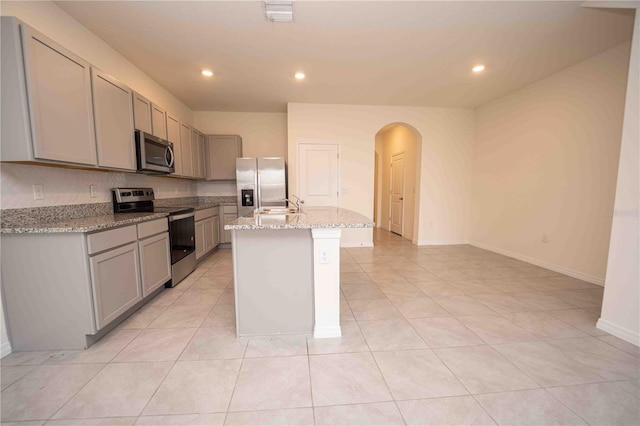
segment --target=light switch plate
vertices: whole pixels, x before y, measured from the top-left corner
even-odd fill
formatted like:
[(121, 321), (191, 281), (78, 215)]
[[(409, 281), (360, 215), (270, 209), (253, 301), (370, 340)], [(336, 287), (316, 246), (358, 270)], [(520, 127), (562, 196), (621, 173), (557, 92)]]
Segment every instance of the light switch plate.
[(91, 184), (90, 187), (90, 197), (93, 198), (97, 198), (97, 188), (95, 184)]

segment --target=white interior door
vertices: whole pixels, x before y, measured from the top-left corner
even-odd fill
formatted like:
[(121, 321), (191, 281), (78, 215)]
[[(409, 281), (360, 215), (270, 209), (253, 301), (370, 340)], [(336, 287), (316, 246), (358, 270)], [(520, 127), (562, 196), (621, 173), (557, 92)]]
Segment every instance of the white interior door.
[(339, 169), (338, 162), (338, 145), (334, 144), (299, 144), (298, 156), (299, 194), (301, 199), (305, 201), (305, 205), (318, 206), (338, 206), (338, 173)]
[(403, 230), (404, 198), (405, 161), (405, 153), (400, 153), (392, 156), (391, 168), (390, 199), (390, 230), (395, 233), (402, 235)]

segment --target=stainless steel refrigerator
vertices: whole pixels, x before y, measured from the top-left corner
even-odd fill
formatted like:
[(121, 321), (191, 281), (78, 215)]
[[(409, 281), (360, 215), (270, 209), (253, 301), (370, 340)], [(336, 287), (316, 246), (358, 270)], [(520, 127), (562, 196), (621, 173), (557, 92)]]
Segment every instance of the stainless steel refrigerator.
[(238, 216), (243, 216), (248, 214), (261, 207), (270, 206), (287, 206), (286, 175), (285, 162), (284, 158), (280, 157), (250, 158), (244, 157), (236, 159), (237, 196), (238, 210)]

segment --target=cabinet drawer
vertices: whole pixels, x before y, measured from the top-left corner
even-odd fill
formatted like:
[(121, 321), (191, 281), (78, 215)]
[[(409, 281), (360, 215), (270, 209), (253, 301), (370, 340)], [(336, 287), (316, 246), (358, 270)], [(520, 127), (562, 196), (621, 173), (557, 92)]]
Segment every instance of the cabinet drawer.
[(199, 210), (195, 212), (195, 221), (199, 221), (213, 216), (215, 214), (214, 212), (215, 208), (206, 208), (208, 209)]
[(223, 212), (226, 213), (237, 213), (238, 210), (236, 205), (232, 206), (223, 206)]
[(142, 239), (159, 233), (168, 231), (168, 220), (165, 218), (160, 219), (142, 223), (137, 225), (137, 231), (138, 239)]
[(136, 241), (137, 237), (135, 224), (130, 226), (124, 227), (88, 235), (87, 238), (88, 253), (90, 255), (121, 245), (131, 242)]

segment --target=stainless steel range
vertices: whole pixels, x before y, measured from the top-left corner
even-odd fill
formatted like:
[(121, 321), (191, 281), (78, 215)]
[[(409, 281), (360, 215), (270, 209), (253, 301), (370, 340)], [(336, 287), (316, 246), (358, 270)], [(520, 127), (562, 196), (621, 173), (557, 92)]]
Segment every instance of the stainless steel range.
[(191, 273), (195, 268), (196, 263), (195, 246), (195, 210), (192, 208), (175, 206), (171, 207), (154, 207), (154, 193), (152, 188), (112, 188), (113, 197), (114, 213), (157, 212), (168, 214), (170, 240), (171, 250), (172, 280), (166, 287), (173, 287)]

